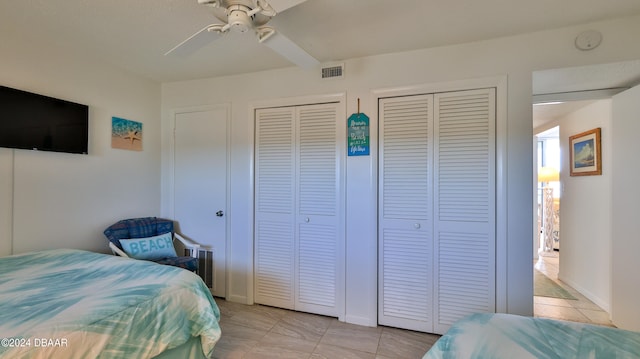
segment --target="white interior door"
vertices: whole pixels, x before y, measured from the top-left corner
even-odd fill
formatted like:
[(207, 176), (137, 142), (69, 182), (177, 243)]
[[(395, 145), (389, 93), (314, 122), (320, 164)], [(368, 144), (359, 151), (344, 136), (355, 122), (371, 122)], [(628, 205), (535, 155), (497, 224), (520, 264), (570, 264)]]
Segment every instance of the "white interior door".
[(309, 105), (296, 108), (297, 126), (296, 166), (297, 170), (296, 181), (297, 189), (296, 226), (295, 309), (308, 312), (338, 317), (342, 311), (344, 279), (344, 231), (340, 223), (342, 198), (341, 191), (341, 150), (338, 119), (338, 103)]
[(268, 305), (314, 313), (340, 317), (344, 311), (344, 242), (342, 166), (343, 147), (340, 132), (344, 128), (338, 120), (339, 103), (260, 109), (256, 110), (255, 187), (255, 302)]
[(378, 319), (380, 324), (428, 332), (433, 332), (433, 223), (432, 219), (433, 193), (432, 187), (433, 147), (433, 94), (380, 99), (380, 132), (379, 167), (381, 174), (379, 180), (379, 284)]
[(174, 126), (174, 219), (178, 222), (180, 232), (189, 238), (203, 245), (212, 247), (214, 252), (213, 281), (212, 291), (215, 296), (226, 297), (226, 259), (227, 197), (227, 174), (229, 109), (225, 105), (201, 110), (176, 113)]
[(255, 302), (288, 309), (294, 309), (294, 243), (295, 159), (295, 110), (292, 106), (283, 108), (263, 109), (256, 110), (255, 179), (255, 211), (254, 240)]
[(453, 322), (470, 313), (495, 311), (495, 104), (495, 88), (488, 89), (383, 98), (379, 100), (380, 122), (379, 141), (379, 283), (378, 320), (380, 324), (443, 334)]
[(469, 314), (480, 312), (495, 312), (495, 244), (496, 240), (495, 179), (495, 88), (461, 91), (435, 94), (434, 107), (435, 111), (434, 170), (434, 251), (435, 255), (434, 292), (434, 332), (443, 334), (457, 320)]

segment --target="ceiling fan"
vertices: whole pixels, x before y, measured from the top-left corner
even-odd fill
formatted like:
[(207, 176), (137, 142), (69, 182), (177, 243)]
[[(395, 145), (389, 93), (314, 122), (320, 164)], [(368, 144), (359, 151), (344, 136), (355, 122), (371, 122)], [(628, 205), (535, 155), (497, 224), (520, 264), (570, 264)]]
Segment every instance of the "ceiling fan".
[(253, 30), (257, 36), (258, 42), (265, 45), (291, 62), (303, 68), (310, 68), (318, 64), (318, 61), (295, 43), (273, 28), (266, 25), (275, 15), (307, 0), (198, 0), (198, 3), (210, 7), (215, 17), (221, 20), (224, 24), (214, 24), (208, 25), (168, 51), (165, 55), (180, 56), (186, 56), (192, 53), (231, 31), (243, 33)]

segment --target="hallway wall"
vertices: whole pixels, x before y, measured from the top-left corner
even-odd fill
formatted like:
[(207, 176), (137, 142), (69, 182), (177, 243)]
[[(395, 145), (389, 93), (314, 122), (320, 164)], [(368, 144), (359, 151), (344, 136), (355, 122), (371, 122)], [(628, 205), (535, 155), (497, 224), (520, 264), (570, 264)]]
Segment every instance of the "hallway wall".
[[(611, 280), (611, 215), (612, 205), (610, 193), (612, 176), (611, 165), (612, 158), (611, 107), (611, 100), (600, 100), (567, 115), (560, 119), (561, 174), (562, 194), (560, 209), (560, 260), (559, 279), (570, 285), (606, 311), (611, 312), (610, 284)], [(603, 169), (601, 176), (570, 176), (569, 159), (569, 137), (597, 127), (601, 127), (602, 135), (601, 140)]]

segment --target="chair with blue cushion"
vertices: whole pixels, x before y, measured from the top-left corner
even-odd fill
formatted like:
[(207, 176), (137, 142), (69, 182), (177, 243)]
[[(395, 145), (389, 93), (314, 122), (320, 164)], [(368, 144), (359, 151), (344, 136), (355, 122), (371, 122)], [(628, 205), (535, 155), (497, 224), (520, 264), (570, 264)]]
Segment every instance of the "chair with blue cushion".
[[(109, 240), (109, 246), (115, 255), (130, 258), (148, 260), (158, 263), (179, 267), (198, 273), (198, 263), (197, 252), (200, 246), (182, 236), (174, 231), (174, 224), (172, 220), (154, 217), (145, 217), (143, 218), (134, 218), (121, 220), (104, 230), (104, 234)], [(188, 256), (178, 256), (173, 245), (174, 239), (182, 243)]]

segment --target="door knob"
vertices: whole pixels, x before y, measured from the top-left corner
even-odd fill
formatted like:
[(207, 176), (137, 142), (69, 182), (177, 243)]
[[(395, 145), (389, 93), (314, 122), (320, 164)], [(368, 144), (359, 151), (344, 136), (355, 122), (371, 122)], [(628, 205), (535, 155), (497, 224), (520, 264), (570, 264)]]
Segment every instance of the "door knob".
[(218, 217), (222, 217), (224, 214), (222, 210), (220, 210), (216, 212), (216, 216)]

